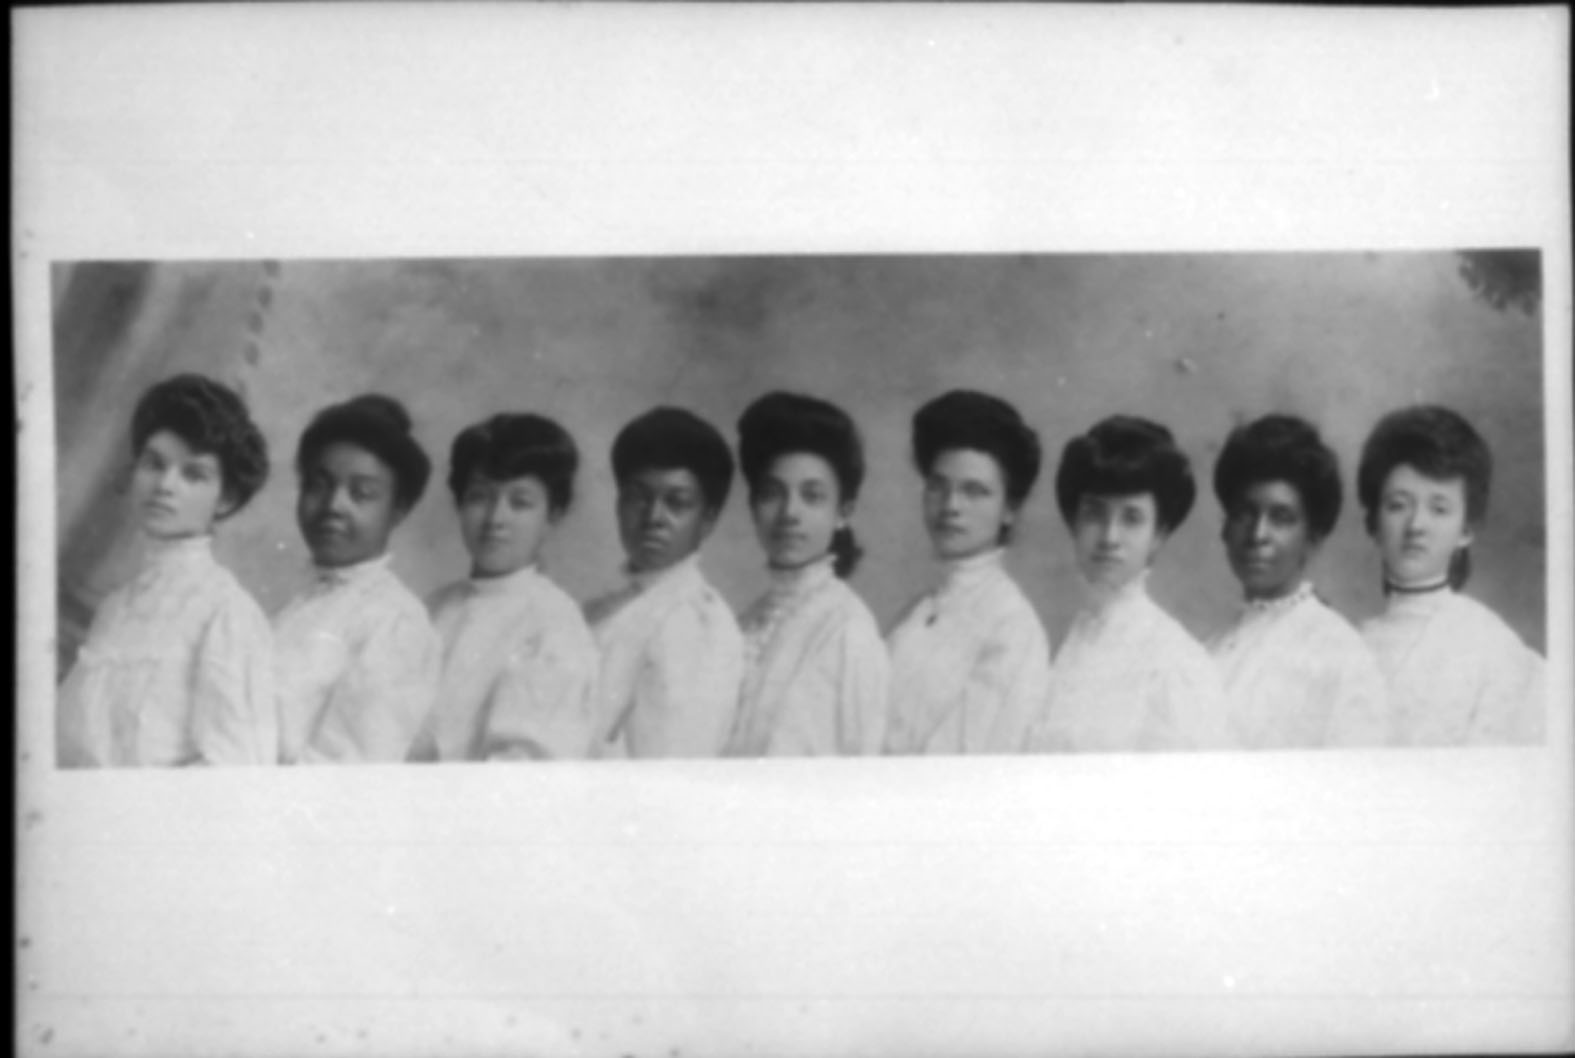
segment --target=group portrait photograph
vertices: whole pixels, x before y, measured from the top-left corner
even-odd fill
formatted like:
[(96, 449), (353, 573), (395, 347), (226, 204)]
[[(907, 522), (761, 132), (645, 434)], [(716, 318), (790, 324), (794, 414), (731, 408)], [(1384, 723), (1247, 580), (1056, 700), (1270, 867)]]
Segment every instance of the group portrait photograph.
[(1546, 714), (1540, 254), (1529, 249), (1449, 252), (66, 263), (53, 270), (60, 543), (57, 762), (63, 767), (1255, 750), (1540, 744)]
[(15, 11), (13, 277), (16, 462), (16, 1051), (31, 1056), (1157, 1056), (1567, 1053), (1575, 1020), (1575, 682), (1568, 12), (1547, 6), (1415, 10), (1269, 5), (602, 3), (108, 5)]

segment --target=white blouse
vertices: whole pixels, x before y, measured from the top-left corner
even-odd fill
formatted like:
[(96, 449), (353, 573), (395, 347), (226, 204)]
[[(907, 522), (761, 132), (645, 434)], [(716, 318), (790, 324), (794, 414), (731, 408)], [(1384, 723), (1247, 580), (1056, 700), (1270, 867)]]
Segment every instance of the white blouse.
[(1446, 589), (1422, 594), (1391, 594), (1385, 612), (1361, 624), (1362, 632), (1389, 684), (1388, 742), (1397, 746), (1440, 746), (1541, 742), (1545, 735), (1545, 663), (1494, 612), (1468, 596)]
[(281, 725), (280, 758), (285, 763), (403, 762), (433, 702), (441, 665), (441, 646), (421, 601), (392, 573), (388, 554), (353, 566), (317, 570), (315, 582), (281, 611), (274, 621)]
[(272, 664), (272, 639), (266, 618), (255, 601), (213, 557), (207, 536), (168, 542), (150, 541), (142, 565), (132, 579), (109, 594), (97, 610), (87, 638), (58, 694), (57, 751), (61, 767), (121, 767), (202, 764), (274, 764), (277, 735)]
[(1046, 711), (1033, 741), (1034, 748), (1054, 752), (1150, 751), (1216, 748), (1226, 745), (1224, 696), (1216, 666), (1202, 646), (1146, 594), (1146, 572), (1113, 594), (1099, 594), (1079, 613), (1055, 657)]
[(745, 612), (740, 622), (744, 640), (744, 681), (739, 710), (726, 751), (731, 756), (855, 755), (880, 753), (889, 698), (889, 661), (876, 621), (858, 595), (833, 572), (834, 560), (829, 558), (794, 571), (772, 571), (771, 588)]
[(436, 701), (411, 750), (410, 759), (428, 761), (582, 758), (589, 754), (596, 704), (595, 693), (599, 656), (577, 603), (532, 566), (506, 576), (464, 580), (438, 590), (428, 605), (443, 646), (443, 672)]
[(1042, 707), (1049, 679), (1049, 652), (1046, 634), (1032, 605), (1002, 567), (1003, 552), (999, 549), (946, 565), (940, 585), (911, 604), (887, 637), (892, 659), (892, 691), (885, 750), (893, 754), (1015, 753), (1023, 751), (1029, 729)]
[(1237, 746), (1252, 749), (1377, 746), (1386, 742), (1387, 694), (1382, 672), (1356, 629), (1318, 598), (1311, 584), (1304, 581), (1294, 592), (1280, 599), (1249, 602), (1235, 625), (1212, 641), (1209, 647), (1219, 667), (1226, 695), (1228, 735)]
[(727, 603), (703, 577), (697, 554), (655, 574), (635, 574), (626, 589), (590, 602), (584, 612), (601, 652), (599, 704), (592, 755), (600, 757), (713, 757), (721, 753), (736, 711), (742, 671), (742, 642), (738, 626)]

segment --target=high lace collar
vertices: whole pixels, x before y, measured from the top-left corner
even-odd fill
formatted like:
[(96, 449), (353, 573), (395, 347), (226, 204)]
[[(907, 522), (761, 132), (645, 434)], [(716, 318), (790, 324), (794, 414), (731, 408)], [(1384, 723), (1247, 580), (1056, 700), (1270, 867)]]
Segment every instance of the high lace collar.
[(629, 589), (635, 593), (643, 594), (663, 585), (677, 581), (697, 570), (701, 553), (697, 551), (677, 562), (660, 570), (645, 572), (637, 572), (625, 566), (625, 571), (629, 584)]
[(536, 580), (541, 576), (539, 564), (532, 563), (510, 573), (497, 576), (483, 577), (472, 575), (467, 581), (468, 590), (476, 596), (495, 597), (512, 593), (525, 587)]
[(1001, 548), (994, 548), (987, 551), (961, 559), (947, 560), (942, 563), (942, 574), (937, 595), (949, 595), (963, 591), (988, 579), (1002, 567), (1005, 551)]
[(392, 555), (389, 551), (362, 562), (346, 566), (332, 567), (314, 566), (316, 582), (324, 587), (339, 587), (363, 582), (376, 576), (388, 569), (392, 561)]
[(1147, 599), (1147, 584), (1150, 574), (1149, 569), (1145, 569), (1130, 580), (1115, 588), (1110, 588), (1085, 582), (1085, 590), (1088, 601), (1088, 609), (1095, 617), (1104, 618), (1127, 609)]
[(835, 557), (828, 555), (798, 567), (790, 569), (769, 568), (770, 583), (768, 597), (787, 600), (803, 596), (835, 578)]
[(1443, 593), (1452, 588), (1447, 576), (1432, 584), (1414, 586), (1402, 585), (1390, 580), (1386, 577), (1384, 581), (1384, 592), (1386, 596), (1422, 596)]
[(1294, 590), (1280, 597), (1269, 599), (1247, 599), (1244, 606), (1245, 615), (1250, 619), (1270, 617), (1288, 612), (1315, 596), (1315, 591), (1311, 581), (1303, 580)]
[(171, 539), (143, 536), (142, 567), (149, 569), (164, 569), (205, 559), (211, 556), (213, 538), (210, 533)]
[(778, 629), (806, 604), (809, 599), (835, 579), (834, 558), (827, 556), (792, 570), (771, 570), (771, 584), (766, 594), (748, 612), (741, 623), (744, 634), (746, 671), (752, 672), (756, 669), (767, 643), (774, 639)]
[(1446, 582), (1442, 587), (1425, 591), (1392, 592), (1387, 595), (1385, 613), (1392, 615), (1406, 617), (1426, 617), (1436, 613), (1450, 604), (1457, 594)]

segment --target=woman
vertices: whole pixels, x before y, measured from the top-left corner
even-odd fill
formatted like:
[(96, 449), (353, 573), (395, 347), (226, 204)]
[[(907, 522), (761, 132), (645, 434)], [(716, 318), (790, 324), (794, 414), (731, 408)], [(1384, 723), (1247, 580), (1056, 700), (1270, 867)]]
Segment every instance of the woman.
[(766, 554), (772, 584), (741, 618), (745, 658), (742, 697), (727, 751), (732, 756), (849, 755), (880, 752), (889, 692), (889, 664), (877, 624), (864, 603), (844, 582), (861, 557), (849, 523), (865, 471), (861, 441), (853, 421), (840, 409), (817, 398), (776, 392), (755, 401), (739, 419), (739, 454), (757, 537)]
[(575, 758), (587, 756), (592, 736), (598, 654), (578, 605), (540, 570), (540, 551), (570, 506), (579, 453), (569, 435), (558, 423), (536, 414), (500, 414), (460, 432), (452, 446), (448, 484), (456, 503), (463, 538), (471, 559), (471, 577), (442, 588), (428, 606), (444, 647), (442, 679), (436, 703), (410, 753), (411, 760), (436, 761)]
[(737, 706), (742, 667), (742, 640), (731, 608), (706, 578), (700, 564), (702, 546), (714, 528), (729, 495), (734, 466), (726, 440), (712, 425), (684, 409), (659, 406), (627, 423), (614, 440), (610, 459), (617, 484), (616, 516), (626, 559), (627, 587), (587, 603), (584, 612), (602, 654), (593, 756), (643, 758), (715, 757), (724, 749)]
[(266, 443), (237, 393), (205, 376), (184, 373), (151, 387), (138, 402), (131, 421), (132, 505), (145, 548), (138, 574), (107, 596), (96, 613), (86, 641), (60, 690), (57, 715), (58, 761), (63, 767), (121, 767), (202, 764), (273, 764), (276, 733), (270, 630), (261, 609), (230, 573), (214, 560), (211, 549), (216, 524), (240, 511), (260, 489), (269, 473)]
[(1228, 735), (1238, 746), (1253, 749), (1378, 745), (1382, 742), (1386, 692), (1382, 675), (1356, 629), (1319, 599), (1306, 573), (1309, 563), (1338, 520), (1343, 497), (1337, 460), (1311, 423), (1289, 415), (1268, 415), (1231, 432), (1215, 465), (1214, 489), (1226, 515), (1222, 535), (1229, 564), (1244, 590), (1245, 607), (1236, 624), (1210, 644), (1226, 691)]
[(1223, 743), (1223, 696), (1215, 666), (1201, 645), (1147, 596), (1146, 582), (1151, 565), (1172, 532), (1181, 525), (1192, 507), (1196, 491), (1189, 463), (1165, 426), (1133, 416), (1112, 416), (1065, 446), (1056, 479), (1057, 504), (1073, 536), (1078, 568), (1087, 588), (1087, 600), (1056, 655), (1048, 707), (1035, 747), (1053, 751), (1147, 751), (1215, 747)]
[(943, 566), (940, 582), (906, 609), (888, 638), (892, 659), (892, 701), (885, 747), (891, 754), (1020, 752), (1044, 698), (1049, 678), (1049, 650), (1044, 630), (1031, 604), (1001, 566), (1005, 545), (1040, 469), (1039, 438), (1009, 403), (983, 393), (956, 389), (924, 405), (913, 418), (913, 459), (924, 480), (923, 513), (934, 554)]
[(315, 581), (275, 618), (281, 732), (280, 757), (286, 763), (403, 762), (432, 703), (440, 667), (440, 646), (422, 603), (390, 570), (389, 537), (422, 495), (430, 472), (429, 460), (412, 435), (408, 412), (393, 398), (370, 393), (320, 411), (301, 436), (296, 457), (299, 485), (297, 521), (316, 567)]
[(1385, 613), (1364, 623), (1361, 631), (1388, 680), (1390, 711), (1387, 739), (1395, 745), (1457, 745), (1540, 742), (1544, 736), (1544, 664), (1493, 611), (1460, 592), (1470, 574), (1469, 548), (1487, 511), (1492, 465), (1490, 448), (1466, 420), (1452, 410), (1437, 406), (1415, 406), (1391, 413), (1380, 420), (1365, 443), (1358, 472), (1358, 495), (1382, 559), (1387, 605)]

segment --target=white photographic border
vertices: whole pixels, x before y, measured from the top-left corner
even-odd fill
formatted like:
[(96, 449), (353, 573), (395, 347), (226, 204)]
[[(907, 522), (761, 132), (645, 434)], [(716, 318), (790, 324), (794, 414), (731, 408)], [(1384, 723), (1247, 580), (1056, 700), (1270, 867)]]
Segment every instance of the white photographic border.
[[(13, 14), (18, 458), (18, 1041), (30, 1053), (1291, 1053), (1556, 1050), (1571, 1042), (1571, 652), (1571, 491), (1567, 11), (1373, 11), (1217, 7), (1046, 8), (1010, 5), (454, 5), (366, 4), (28, 11)], [(623, 769), (385, 770), (61, 775), (50, 761), (54, 545), (49, 263), (60, 259), (1394, 249), (1540, 247), (1545, 271), (1550, 731), (1543, 749), (1071, 759), (1049, 772), (1032, 759), (653, 764)]]

